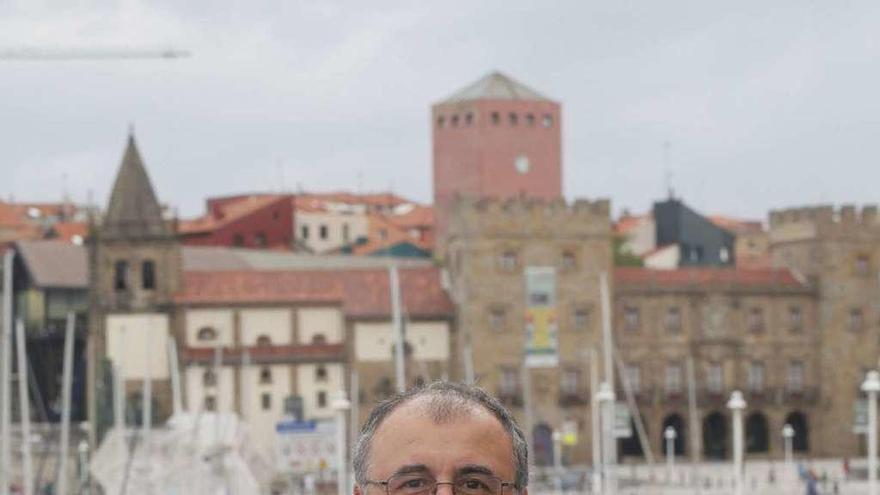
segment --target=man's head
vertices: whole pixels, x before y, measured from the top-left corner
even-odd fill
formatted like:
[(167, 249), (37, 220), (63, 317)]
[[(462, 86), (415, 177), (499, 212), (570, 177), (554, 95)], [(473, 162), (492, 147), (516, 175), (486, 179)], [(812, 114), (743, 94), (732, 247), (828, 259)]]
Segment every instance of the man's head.
[[(466, 474), (481, 473), (513, 484), (521, 495), (527, 495), (528, 470), (527, 447), (524, 435), (508, 412), (499, 402), (477, 387), (447, 382), (435, 382), (427, 386), (414, 389), (386, 400), (374, 408), (363, 427), (355, 447), (353, 459), (356, 481), (356, 493), (364, 494), (371, 481), (384, 481), (393, 476), (408, 473), (426, 476), (441, 482), (449, 482)], [(382, 487), (374, 488), (377, 494), (384, 493)], [(513, 491), (505, 488), (504, 495), (513, 495)]]

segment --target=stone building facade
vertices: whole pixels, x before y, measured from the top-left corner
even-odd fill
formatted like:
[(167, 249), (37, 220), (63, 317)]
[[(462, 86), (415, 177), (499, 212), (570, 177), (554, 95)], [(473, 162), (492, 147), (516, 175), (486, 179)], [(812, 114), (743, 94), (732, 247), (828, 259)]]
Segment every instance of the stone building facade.
[(817, 292), (817, 319), (821, 336), (819, 347), (821, 359), (820, 410), (816, 440), (825, 455), (855, 455), (864, 450), (864, 439), (853, 433), (853, 404), (863, 396), (859, 388), (867, 370), (877, 368), (880, 345), (878, 338), (880, 289), (877, 284), (880, 259), (880, 224), (876, 206), (869, 206), (858, 210), (853, 206), (821, 206), (789, 209), (771, 212), (769, 226), (770, 247), (773, 263), (779, 266), (788, 266), (804, 275)]
[[(460, 361), (472, 359), (475, 382), (497, 395), (510, 406), (522, 424), (526, 422), (524, 403), (524, 377), (521, 371), (526, 339), (524, 316), (526, 312), (525, 270), (529, 267), (551, 267), (555, 269), (558, 295), (555, 308), (558, 331), (559, 367), (531, 369), (528, 378), (530, 384), (535, 455), (539, 461), (547, 461), (552, 449), (548, 443), (550, 430), (564, 423), (575, 424), (582, 439), (589, 436), (589, 397), (586, 350), (601, 343), (599, 273), (612, 271), (609, 205), (607, 201), (579, 201), (568, 205), (562, 200), (547, 202), (535, 199), (475, 200), (462, 199), (454, 205), (450, 220), (447, 255), (452, 297), (456, 304), (458, 336), (455, 355)], [(571, 458), (575, 463), (586, 460), (586, 449), (578, 449)], [(462, 372), (463, 363), (455, 368)]]

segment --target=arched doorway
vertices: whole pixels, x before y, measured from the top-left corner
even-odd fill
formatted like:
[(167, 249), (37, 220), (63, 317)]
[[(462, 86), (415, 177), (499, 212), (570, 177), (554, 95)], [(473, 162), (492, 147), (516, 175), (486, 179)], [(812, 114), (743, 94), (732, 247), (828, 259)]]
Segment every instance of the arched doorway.
[(726, 421), (724, 417), (721, 413), (716, 411), (706, 416), (703, 422), (703, 426), (702, 430), (703, 436), (703, 441), (704, 457), (709, 460), (722, 460), (726, 458), (727, 448), (727, 430)]
[(667, 427), (672, 427), (676, 433), (676, 437), (674, 441), (674, 454), (677, 456), (683, 456), (686, 452), (686, 429), (684, 419), (678, 414), (671, 414), (664, 419), (660, 435), (660, 451), (664, 456), (666, 452), (666, 441), (664, 435), (664, 433)]
[(755, 412), (748, 416), (745, 423), (745, 442), (746, 452), (751, 453), (767, 453), (769, 450), (769, 441), (768, 426), (766, 418), (761, 412)]
[(549, 466), (553, 465), (553, 452), (552, 429), (545, 423), (539, 423), (533, 427), (533, 448), (535, 459), (535, 465), (540, 466)]
[(629, 437), (620, 439), (618, 451), (621, 457), (643, 457), (644, 453), (642, 447), (636, 428), (635, 422), (631, 417), (631, 423), (630, 428), (633, 434)]
[(793, 427), (794, 431), (794, 436), (792, 440), (792, 450), (796, 452), (807, 452), (809, 449), (809, 433), (806, 415), (796, 411), (791, 413), (786, 417), (785, 422)]

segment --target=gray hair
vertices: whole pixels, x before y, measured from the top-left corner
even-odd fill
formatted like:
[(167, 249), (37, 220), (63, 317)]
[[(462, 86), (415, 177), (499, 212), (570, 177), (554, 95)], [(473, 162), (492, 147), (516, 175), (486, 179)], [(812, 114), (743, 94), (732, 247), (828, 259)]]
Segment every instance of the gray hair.
[(446, 381), (436, 381), (426, 386), (413, 388), (406, 392), (397, 394), (379, 403), (371, 412), (362, 428), (353, 452), (353, 465), (357, 484), (362, 487), (366, 485), (370, 451), (374, 435), (384, 420), (395, 410), (402, 405), (420, 398), (427, 398), (427, 411), (434, 421), (440, 423), (454, 419), (467, 412), (469, 408), (478, 407), (490, 412), (496, 418), (511, 437), (513, 449), (512, 455), (515, 468), (515, 483), (517, 490), (526, 487), (528, 483), (528, 450), (525, 436), (508, 410), (496, 399), (479, 387)]

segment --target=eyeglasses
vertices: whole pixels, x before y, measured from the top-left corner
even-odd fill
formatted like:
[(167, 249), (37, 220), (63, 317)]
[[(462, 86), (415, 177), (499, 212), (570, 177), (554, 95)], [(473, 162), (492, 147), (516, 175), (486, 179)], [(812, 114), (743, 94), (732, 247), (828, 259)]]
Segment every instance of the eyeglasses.
[(366, 481), (366, 484), (383, 485), (386, 490), (386, 495), (435, 495), (439, 485), (451, 485), (453, 495), (504, 495), (504, 487), (516, 487), (515, 483), (503, 481), (497, 477), (485, 474), (470, 474), (461, 476), (450, 482), (439, 482), (432, 477), (421, 474), (400, 474), (391, 476), (387, 481)]

